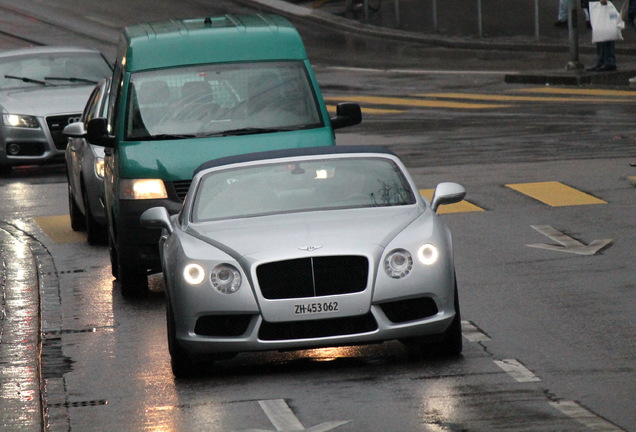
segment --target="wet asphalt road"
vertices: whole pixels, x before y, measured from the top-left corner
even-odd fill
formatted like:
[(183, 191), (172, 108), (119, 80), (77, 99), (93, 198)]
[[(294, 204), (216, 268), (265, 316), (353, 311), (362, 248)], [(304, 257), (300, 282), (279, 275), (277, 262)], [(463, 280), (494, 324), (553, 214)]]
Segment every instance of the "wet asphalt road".
[[(0, 216), (2, 307), (2, 427), (7, 430), (36, 430), (39, 419), (33, 358), (16, 351), (34, 346), (34, 282), (42, 295), (42, 372), (46, 424), (48, 430), (278, 430), (267, 410), (277, 409), (296, 418), (305, 428), (319, 425), (344, 431), (451, 431), (532, 430), (551, 431), (634, 430), (634, 281), (634, 169), (627, 165), (634, 156), (634, 105), (628, 95), (575, 96), (574, 100), (534, 101), (514, 99), (533, 87), (504, 85), (503, 71), (525, 70), (530, 62), (546, 67), (562, 61), (563, 54), (547, 53), (504, 56), (496, 52), (426, 48), (332, 34), (300, 24), (327, 101), (359, 97), (398, 97), (401, 104), (363, 104), (364, 109), (382, 109), (390, 112), (367, 111), (364, 124), (339, 133), (339, 144), (385, 144), (403, 156), (421, 188), (432, 188), (439, 181), (457, 181), (468, 187), (468, 200), (479, 209), (444, 216), (455, 236), (466, 348), (460, 361), (433, 359), (413, 364), (399, 344), (241, 356), (211, 369), (209, 375), (196, 380), (175, 381), (170, 373), (165, 339), (162, 285), (159, 275), (152, 278), (149, 298), (137, 301), (124, 300), (111, 276), (106, 248), (87, 246), (81, 233), (71, 233), (63, 218), (66, 213), (65, 173), (61, 166), (19, 168), (0, 182)], [(146, 9), (131, 1), (118, 3), (116, 18), (98, 10), (83, 13), (79, 2), (64, 2), (68, 10), (48, 14), (55, 20), (88, 15), (90, 23), (112, 21), (94, 33), (107, 40), (118, 24), (187, 13), (184, 5)], [(604, 204), (554, 207), (511, 189), (508, 185), (556, 180), (602, 200)], [(584, 242), (611, 237), (613, 243), (598, 255), (584, 256), (526, 247), (530, 244), (555, 243), (530, 227), (549, 224)], [(447, 101), (439, 93), (456, 94), (451, 100), (472, 101), (466, 95), (508, 97), (490, 109), (454, 109), (429, 106), (407, 107), (405, 100)], [(188, 1), (188, 17), (210, 11), (209, 4)], [(57, 42), (78, 37), (56, 27), (45, 31)], [(30, 36), (41, 38), (43, 25), (28, 19)], [(113, 50), (108, 41), (80, 41)], [(26, 26), (23, 17), (7, 14), (4, 18)], [(389, 72), (386, 68), (411, 69), (411, 73)], [(38, 263), (38, 282), (32, 260)]]

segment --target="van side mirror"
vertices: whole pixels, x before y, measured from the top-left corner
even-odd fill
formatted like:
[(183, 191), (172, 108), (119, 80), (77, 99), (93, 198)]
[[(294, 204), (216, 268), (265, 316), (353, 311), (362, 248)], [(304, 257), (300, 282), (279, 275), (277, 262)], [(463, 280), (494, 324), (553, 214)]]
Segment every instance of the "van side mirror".
[(86, 133), (86, 139), (91, 143), (109, 148), (114, 147), (114, 142), (113, 138), (109, 136), (108, 131), (108, 124), (106, 118), (92, 118), (88, 123)]
[(361, 109), (358, 103), (344, 102), (341, 103), (337, 104), (336, 111), (336, 116), (331, 118), (332, 129), (336, 129), (354, 125), (361, 123)]
[(462, 201), (466, 194), (464, 187), (456, 183), (445, 182), (437, 185), (431, 201), (431, 206), (433, 211), (437, 211), (438, 206), (456, 203)]

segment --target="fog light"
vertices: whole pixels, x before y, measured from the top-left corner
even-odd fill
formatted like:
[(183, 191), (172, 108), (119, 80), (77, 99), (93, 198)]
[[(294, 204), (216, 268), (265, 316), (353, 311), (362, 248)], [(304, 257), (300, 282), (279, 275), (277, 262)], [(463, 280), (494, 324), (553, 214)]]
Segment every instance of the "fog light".
[(7, 152), (11, 155), (18, 155), (20, 152), (20, 145), (16, 143), (12, 143), (7, 146)]

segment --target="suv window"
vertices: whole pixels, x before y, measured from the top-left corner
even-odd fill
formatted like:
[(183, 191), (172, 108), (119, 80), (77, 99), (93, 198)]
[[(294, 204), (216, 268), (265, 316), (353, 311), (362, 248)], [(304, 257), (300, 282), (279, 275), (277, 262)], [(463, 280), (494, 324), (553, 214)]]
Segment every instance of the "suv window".
[(283, 61), (202, 65), (143, 72), (132, 74), (127, 109), (125, 135), (125, 140), (142, 140), (183, 138), (317, 128), (325, 125), (304, 64), (299, 61)]

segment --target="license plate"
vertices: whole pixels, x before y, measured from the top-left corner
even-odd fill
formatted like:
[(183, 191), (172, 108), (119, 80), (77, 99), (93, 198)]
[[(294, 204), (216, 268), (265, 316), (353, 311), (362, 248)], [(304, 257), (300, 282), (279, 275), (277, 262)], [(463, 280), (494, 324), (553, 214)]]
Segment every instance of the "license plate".
[(339, 304), (335, 300), (330, 302), (314, 302), (299, 304), (294, 304), (294, 314), (297, 315), (314, 314), (335, 312), (339, 312)]

